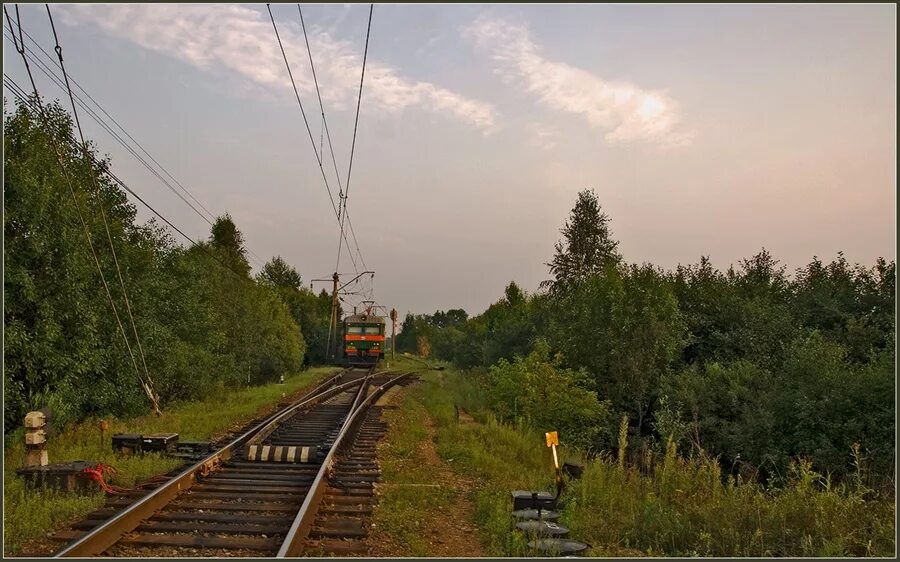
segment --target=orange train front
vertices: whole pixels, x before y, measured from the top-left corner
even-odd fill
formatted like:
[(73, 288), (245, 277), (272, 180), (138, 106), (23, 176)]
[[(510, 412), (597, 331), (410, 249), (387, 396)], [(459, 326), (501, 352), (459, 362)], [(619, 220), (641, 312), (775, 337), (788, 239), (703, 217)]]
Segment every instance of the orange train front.
[(385, 337), (385, 318), (372, 314), (354, 314), (345, 318), (343, 324), (344, 359), (347, 365), (371, 365), (384, 357)]

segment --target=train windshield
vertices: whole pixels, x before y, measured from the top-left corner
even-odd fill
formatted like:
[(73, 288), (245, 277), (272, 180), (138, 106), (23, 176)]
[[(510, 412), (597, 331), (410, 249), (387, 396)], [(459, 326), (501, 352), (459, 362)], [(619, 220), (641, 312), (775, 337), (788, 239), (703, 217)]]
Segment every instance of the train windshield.
[(347, 329), (347, 333), (352, 334), (362, 334), (363, 332), (363, 327), (361, 326), (348, 326)]
[(364, 333), (367, 334), (379, 334), (380, 332), (380, 327), (378, 326), (366, 326), (364, 329)]

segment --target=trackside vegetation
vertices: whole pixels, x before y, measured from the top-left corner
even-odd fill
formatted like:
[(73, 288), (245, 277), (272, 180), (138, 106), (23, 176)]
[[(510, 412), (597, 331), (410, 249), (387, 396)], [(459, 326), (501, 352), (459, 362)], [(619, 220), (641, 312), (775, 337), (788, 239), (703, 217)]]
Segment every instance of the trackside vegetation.
[[(836, 495), (838, 482), (858, 491), (862, 485), (892, 498), (895, 461), (895, 262), (880, 258), (871, 266), (851, 265), (840, 253), (829, 263), (816, 258), (790, 275), (766, 249), (722, 272), (708, 258), (670, 270), (625, 261), (612, 235), (610, 218), (603, 212), (595, 192), (581, 191), (548, 265), (550, 278), (532, 295), (511, 282), (500, 299), (476, 317), (458, 308), (422, 315), (406, 314), (396, 348), (445, 360), (466, 371), (498, 421), (546, 430), (559, 429), (571, 443), (594, 457), (618, 450), (620, 426), (629, 443), (623, 458), (630, 470), (653, 471), (650, 459), (674, 454), (669, 464), (709, 482), (713, 471), (723, 484), (735, 480), (782, 488), (793, 482), (828, 483)], [(653, 517), (666, 518), (666, 508), (660, 507)], [(724, 502), (747, 489), (725, 493)], [(698, 489), (679, 485), (679, 494)]]
[[(57, 104), (45, 104), (50, 127), (27, 104), (18, 104), (11, 112), (4, 109), (4, 223), (5, 245), (4, 279), (5, 329), (4, 370), (4, 434), (19, 428), (27, 411), (49, 407), (52, 422), (59, 427), (92, 416), (132, 416), (146, 413), (152, 407), (135, 371), (151, 380), (163, 412), (178, 402), (198, 400), (242, 387), (266, 384), (322, 358), (331, 298), (303, 288), (299, 274), (277, 256), (252, 277), (244, 235), (228, 214), (210, 221), (209, 238), (188, 247), (174, 240), (174, 233), (153, 220), (140, 224), (136, 210), (118, 184), (104, 172), (113, 164), (95, 153), (90, 159), (71, 141), (72, 118)], [(99, 264), (135, 356), (132, 363), (95, 263)], [(120, 288), (113, 248), (129, 300)], [(63, 173), (49, 131), (62, 151)], [(127, 309), (129, 303), (139, 338), (135, 338)]]
[[(577, 433), (560, 431), (562, 459), (585, 463), (582, 478), (569, 481), (563, 495), (564, 508), (561, 523), (571, 529), (571, 536), (592, 545), (591, 556), (891, 556), (895, 555), (894, 500), (869, 489), (859, 466), (850, 470), (841, 484), (814, 470), (809, 461), (791, 461), (783, 481), (775, 486), (726, 474), (717, 459), (702, 451), (679, 451), (673, 439), (661, 449), (643, 449), (644, 464), (625, 463), (632, 447), (627, 430), (614, 437), (613, 449), (594, 456), (571, 444), (578, 441)], [(562, 427), (567, 418), (502, 421), (490, 407), (491, 382), (489, 376), (480, 378), (452, 369), (424, 374), (422, 383), (407, 391), (396, 419), (420, 428), (423, 411), (433, 419), (438, 453), (451, 467), (474, 483), (475, 518), (487, 556), (530, 555), (524, 535), (514, 529), (509, 492), (513, 489), (553, 489), (551, 459), (540, 429)], [(444, 505), (442, 493), (425, 488), (397, 491), (388, 488), (384, 493), (391, 502), (391, 510), (376, 511), (376, 520), (391, 526), (393, 513), (403, 513), (410, 506)], [(502, 367), (508, 369), (551, 371), (559, 367), (537, 356)], [(461, 423), (455, 414), (458, 405), (474, 416), (478, 423)], [(415, 532), (395, 535), (416, 551)], [(407, 467), (398, 479), (415, 475), (415, 467)], [(404, 425), (395, 429), (398, 435), (407, 431)], [(423, 435), (420, 431), (410, 431), (410, 438)]]
[[(182, 465), (182, 460), (153, 453), (142, 455), (121, 455), (112, 451), (110, 437), (114, 433), (178, 433), (181, 440), (211, 440), (238, 429), (250, 420), (273, 408), (284, 394), (289, 397), (303, 391), (336, 369), (329, 367), (319, 367), (286, 376), (284, 384), (272, 383), (248, 388), (224, 391), (193, 402), (182, 402), (164, 410), (160, 417), (151, 414), (130, 418), (105, 418), (110, 427), (101, 441), (98, 419), (90, 418), (52, 433), (48, 440), (48, 452), (52, 462), (83, 460), (100, 462), (115, 469), (108, 482), (126, 488)], [(15, 471), (23, 465), (25, 455), (23, 430), (19, 429), (6, 436), (4, 467), (4, 553), (15, 556), (28, 543), (103, 506), (106, 497), (99, 489), (93, 494), (67, 493), (28, 489)]]

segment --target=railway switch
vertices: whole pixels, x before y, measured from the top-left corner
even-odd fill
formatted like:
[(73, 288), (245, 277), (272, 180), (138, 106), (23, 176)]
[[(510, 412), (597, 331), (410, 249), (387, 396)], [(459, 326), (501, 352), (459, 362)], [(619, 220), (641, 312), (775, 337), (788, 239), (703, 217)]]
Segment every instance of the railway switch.
[(116, 434), (111, 437), (112, 449), (115, 451), (128, 454), (140, 452), (141, 448), (141, 442), (142, 436), (135, 434)]
[(144, 435), (142, 438), (142, 451), (152, 451), (170, 453), (174, 452), (176, 449), (178, 441), (178, 433), (172, 433), (170, 434), (160, 434)]
[(183, 458), (189, 460), (199, 460), (207, 456), (213, 452), (213, 446), (207, 441), (179, 441), (177, 444), (176, 449), (172, 456)]

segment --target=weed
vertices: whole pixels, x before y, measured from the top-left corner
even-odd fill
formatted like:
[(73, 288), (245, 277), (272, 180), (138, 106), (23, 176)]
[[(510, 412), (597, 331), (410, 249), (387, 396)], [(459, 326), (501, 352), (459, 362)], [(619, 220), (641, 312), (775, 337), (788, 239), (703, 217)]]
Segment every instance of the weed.
[[(571, 529), (571, 536), (590, 544), (594, 555), (747, 556), (891, 556), (895, 554), (894, 518), (896, 509), (892, 498), (874, 496), (872, 491), (854, 482), (836, 484), (814, 471), (808, 461), (794, 461), (787, 483), (779, 490), (768, 490), (756, 484), (723, 477), (717, 460), (700, 453), (687, 458), (678, 454), (676, 441), (670, 438), (660, 459), (648, 458), (644, 463), (644, 471), (624, 464), (624, 459), (600, 457), (586, 461), (582, 478), (570, 482), (563, 496), (564, 508), (561, 523)], [(439, 455), (452, 460), (454, 469), (473, 477), (480, 483), (475, 494), (476, 519), (488, 555), (504, 556), (529, 554), (522, 534), (514, 530), (509, 492), (514, 489), (552, 489), (552, 470), (541, 432), (555, 428), (537, 428), (499, 423), (489, 411), (469, 411), (481, 424), (457, 424), (453, 406), (462, 402), (486, 404), (481, 388), (460, 372), (445, 371), (423, 377), (425, 383), (415, 388), (409, 398), (422, 404), (435, 420)], [(627, 430), (620, 437), (619, 458), (626, 447)], [(579, 457), (577, 451), (569, 450), (567, 455)]]
[[(182, 464), (182, 460), (157, 454), (147, 454), (140, 456), (125, 456), (113, 453), (109, 436), (116, 433), (178, 433), (181, 440), (210, 440), (242, 425), (257, 415), (260, 409), (279, 400), (284, 392), (288, 395), (309, 385), (334, 369), (330, 367), (321, 367), (287, 377), (284, 384), (271, 384), (236, 391), (217, 393), (202, 401), (183, 403), (166, 410), (161, 417), (148, 415), (130, 419), (106, 418), (110, 426), (102, 443), (98, 420), (90, 420), (59, 429), (49, 438), (47, 447), (51, 462), (86, 460), (107, 464), (116, 470), (110, 481), (117, 486), (131, 487), (137, 482), (169, 471)], [(102, 506), (106, 497), (100, 492), (83, 494), (27, 489), (15, 470), (23, 465), (25, 452), (23, 435), (20, 429), (6, 437), (5, 444), (4, 480), (4, 551), (6, 555), (15, 555), (29, 541), (45, 534)]]

